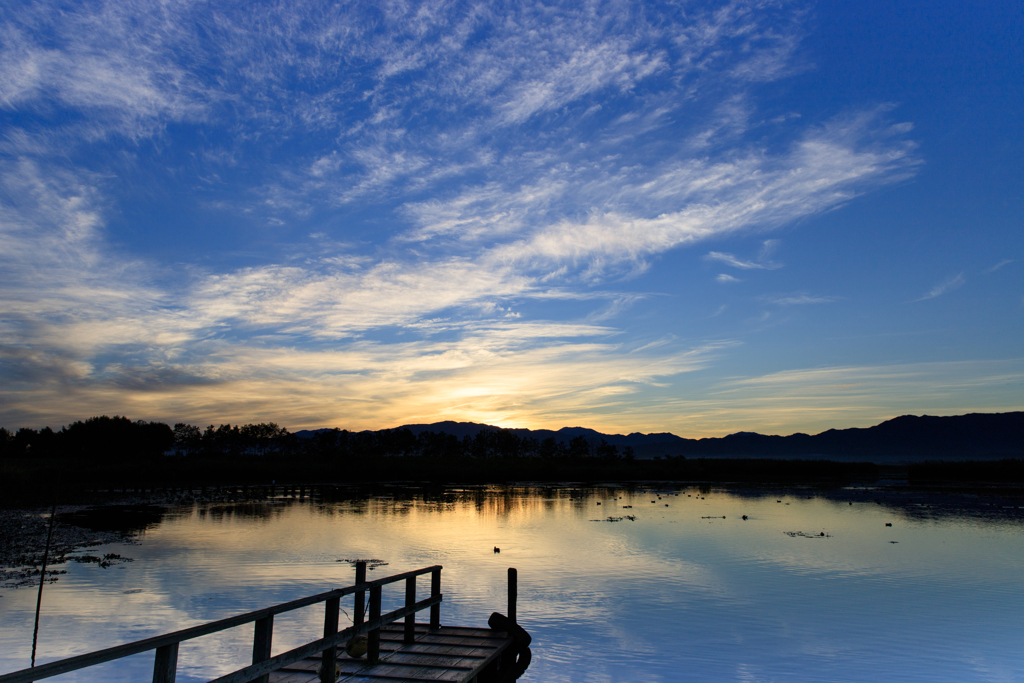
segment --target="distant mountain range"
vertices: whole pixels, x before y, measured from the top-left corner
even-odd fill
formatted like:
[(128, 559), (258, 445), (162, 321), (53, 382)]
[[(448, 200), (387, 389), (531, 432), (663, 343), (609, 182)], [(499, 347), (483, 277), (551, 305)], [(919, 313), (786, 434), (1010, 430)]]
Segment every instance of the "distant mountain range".
[[(822, 458), (884, 462), (936, 459), (1024, 458), (1024, 412), (1006, 413), (976, 413), (959, 416), (901, 416), (867, 428), (830, 429), (815, 435), (799, 433), (787, 436), (765, 435), (752, 432), (738, 432), (724, 437), (688, 439), (669, 433), (604, 434), (590, 428), (568, 427), (557, 430), (506, 429), (522, 437), (530, 437), (542, 440), (549, 438), (565, 443), (580, 435), (592, 443), (606, 442), (622, 449), (629, 445), (640, 459), (660, 456)], [(482, 430), (500, 430), (504, 428), (479, 423), (446, 421), (430, 424), (411, 424), (401, 426), (417, 435), (423, 432), (447, 433), (457, 437), (474, 436)], [(305, 430), (297, 433), (300, 437), (312, 435), (312, 431)]]

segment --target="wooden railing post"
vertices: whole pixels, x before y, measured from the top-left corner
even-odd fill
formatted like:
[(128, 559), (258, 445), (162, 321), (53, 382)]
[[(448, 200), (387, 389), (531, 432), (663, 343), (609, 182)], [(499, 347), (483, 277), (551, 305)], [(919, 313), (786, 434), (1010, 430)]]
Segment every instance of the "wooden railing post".
[[(359, 625), (364, 622), (365, 606), (365, 591), (359, 591), (355, 593), (354, 602), (354, 608), (353, 625)], [(356, 576), (355, 580), (356, 586), (366, 582), (366, 561), (358, 561), (356, 564)]]
[[(432, 569), (431, 576), (431, 597), (435, 597), (441, 595), (441, 575), (440, 568)], [(430, 607), (430, 622), (429, 629), (436, 630), (440, 628), (440, 604), (435, 604)]]
[[(273, 625), (273, 615), (271, 615), (255, 621), (255, 627), (253, 644), (252, 663), (255, 664), (269, 659), (271, 656)], [(254, 683), (269, 683), (269, 674), (266, 674), (254, 680)]]
[(508, 617), (511, 622), (516, 624), (517, 618), (517, 570), (514, 568), (508, 568)]
[[(368, 663), (374, 663), (379, 660), (380, 648), (380, 626), (369, 632), (368, 636), (367, 651), (367, 659)], [(379, 585), (373, 585), (370, 590), (369, 613), (370, 622), (381, 617), (381, 597), (382, 587)]]
[[(404, 619), (415, 635), (415, 614), (429, 606), (431, 630), (435, 632), (440, 628), (440, 566), (427, 567), (368, 582), (364, 562), (362, 567), (357, 567), (357, 584), (215, 621), (97, 651), (74, 656), (23, 670), (0, 674), (0, 683), (29, 683), (142, 653), (155, 652), (153, 683), (175, 683), (177, 661), (180, 643), (251, 623), (254, 627), (253, 664), (219, 679), (226, 683), (241, 683), (268, 682), (268, 673), (307, 658), (326, 655), (329, 664), (331, 655), (327, 643), (340, 644), (339, 625), (340, 599), (358, 593), (355, 623), (360, 630), (366, 627), (365, 591), (370, 591), (370, 619), (374, 622), (396, 623)], [(272, 657), (273, 616), (322, 602), (326, 603), (325, 637)], [(406, 580), (406, 605), (382, 615), (382, 586)], [(380, 662), (381, 635), (379, 626), (368, 633), (368, 660)], [(416, 602), (416, 576), (431, 573), (431, 598)], [(220, 489), (226, 495), (231, 495), (233, 487)], [(328, 665), (327, 674), (335, 672)]]
[[(328, 637), (337, 633), (338, 629), (340, 602), (340, 597), (338, 598), (331, 598), (326, 601), (326, 609), (324, 625), (324, 638)], [(321, 657), (322, 665), (320, 680), (324, 683), (335, 683), (335, 675), (336, 647), (332, 646), (323, 652)]]
[(178, 649), (178, 642), (156, 648), (154, 669), (153, 676), (153, 683), (174, 683), (176, 675), (176, 668)]
[[(405, 607), (410, 607), (416, 603), (416, 577), (413, 576), (406, 579)], [(406, 616), (404, 627), (404, 637), (403, 639), (405, 643), (413, 643), (415, 640), (415, 613)]]

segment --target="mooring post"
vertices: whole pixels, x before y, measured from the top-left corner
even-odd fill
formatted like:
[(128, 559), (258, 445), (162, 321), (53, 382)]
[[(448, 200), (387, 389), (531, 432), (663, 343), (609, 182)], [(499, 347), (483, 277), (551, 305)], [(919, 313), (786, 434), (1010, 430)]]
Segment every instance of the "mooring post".
[(508, 617), (512, 623), (516, 623), (517, 619), (517, 572), (516, 568), (508, 568)]
[[(405, 616), (404, 631), (404, 642), (408, 644), (415, 642), (415, 613)], [(405, 606), (410, 607), (416, 603), (416, 576), (406, 578)]]
[[(436, 597), (441, 595), (441, 572), (440, 568), (434, 568), (431, 573), (431, 597)], [(440, 628), (440, 603), (430, 606), (430, 630), (436, 630)]]
[[(255, 621), (255, 627), (253, 645), (252, 663), (255, 664), (266, 660), (271, 657), (272, 636), (273, 628), (273, 614)], [(253, 680), (253, 683), (269, 683), (269, 674), (265, 674)]]
[[(339, 623), (340, 597), (326, 600), (326, 608), (324, 626), (324, 637), (326, 638), (337, 633)], [(335, 676), (336, 646), (332, 646), (322, 652), (321, 659), (322, 663), (320, 679), (323, 683), (335, 683)]]
[(176, 668), (178, 649), (178, 642), (156, 648), (153, 678), (153, 683), (174, 683), (176, 675)]
[[(365, 608), (365, 591), (357, 591), (354, 595), (354, 606), (353, 625), (359, 625), (364, 622)], [(366, 582), (366, 561), (356, 561), (356, 575), (355, 580), (357, 586)]]
[[(380, 646), (380, 627), (378, 626), (369, 632), (368, 636), (367, 651), (367, 663), (375, 663), (379, 660)], [(381, 597), (382, 587), (379, 585), (373, 585), (370, 590), (369, 615), (370, 622), (381, 617)]]

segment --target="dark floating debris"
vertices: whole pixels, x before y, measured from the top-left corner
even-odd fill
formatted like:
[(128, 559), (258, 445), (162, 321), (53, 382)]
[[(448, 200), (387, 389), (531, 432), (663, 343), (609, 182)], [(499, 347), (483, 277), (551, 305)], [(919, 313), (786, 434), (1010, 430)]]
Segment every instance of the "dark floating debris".
[(742, 514), (742, 520), (747, 520), (748, 518), (748, 516), (744, 514), (743, 516)]
[(115, 553), (109, 553), (101, 557), (89, 555), (75, 556), (68, 556), (67, 559), (74, 562), (86, 564), (93, 563), (105, 569), (118, 563), (129, 562), (135, 561), (131, 558), (123, 557)]
[(890, 522), (888, 522), (884, 524), (886, 525), (884, 526), (888, 527), (892, 527), (892, 523)]
[(595, 519), (589, 521), (600, 522), (617, 522), (621, 521), (625, 519), (631, 521), (635, 521), (636, 517), (633, 515), (624, 515), (626, 516), (618, 517), (610, 516), (604, 519)]
[(702, 516), (701, 519), (726, 519), (726, 516), (720, 516), (722, 517), (714, 516)]
[(800, 531), (785, 531), (784, 534), (791, 537), (812, 538), (816, 539), (819, 538), (828, 538), (832, 536), (824, 532), (821, 532), (817, 534), (808, 534), (804, 532)]
[(890, 544), (894, 544), (898, 543), (898, 541), (892, 540), (888, 542), (892, 543)]
[(500, 548), (496, 546), (493, 548), (493, 552), (496, 553), (496, 554), (501, 552)]
[(632, 507), (632, 505), (625, 505), (624, 504), (623, 509), (631, 509)]
[[(22, 586), (38, 586), (46, 538), (48, 534), (49, 516), (26, 510), (0, 510), (0, 590)], [(56, 582), (60, 576), (68, 573), (60, 567), (70, 562), (93, 563), (105, 568), (132, 560), (114, 553), (102, 557), (75, 554), (85, 549), (108, 544), (137, 544), (130, 530), (96, 529), (74, 523), (82, 520), (82, 515), (72, 518), (67, 508), (59, 507), (53, 528), (48, 564), (43, 581), (50, 583)]]
[(353, 566), (360, 562), (366, 563), (367, 569), (372, 570), (378, 567), (386, 566), (390, 563), (379, 559), (340, 559), (336, 562), (345, 562), (350, 564)]

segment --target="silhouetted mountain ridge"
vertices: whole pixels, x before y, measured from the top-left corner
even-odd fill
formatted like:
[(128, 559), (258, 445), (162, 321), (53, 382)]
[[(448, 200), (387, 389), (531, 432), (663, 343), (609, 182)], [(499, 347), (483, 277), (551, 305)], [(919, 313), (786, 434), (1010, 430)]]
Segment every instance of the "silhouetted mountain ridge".
[[(598, 443), (602, 438), (610, 445), (633, 448), (638, 457), (671, 456), (704, 457), (821, 457), (838, 456), (878, 460), (934, 458), (970, 459), (976, 457), (1024, 457), (1024, 412), (976, 413), (958, 416), (926, 416), (903, 415), (866, 428), (830, 429), (815, 435), (796, 433), (788, 436), (770, 435), (744, 431), (721, 437), (688, 439), (669, 433), (605, 434), (585, 427), (566, 427), (558, 430), (514, 428), (504, 430), (520, 436), (543, 440), (550, 437), (563, 444), (579, 435)], [(417, 435), (423, 432), (447, 433), (460, 438), (473, 437), (482, 430), (502, 431), (500, 427), (478, 423), (445, 421), (431, 424), (411, 424), (400, 427)]]

